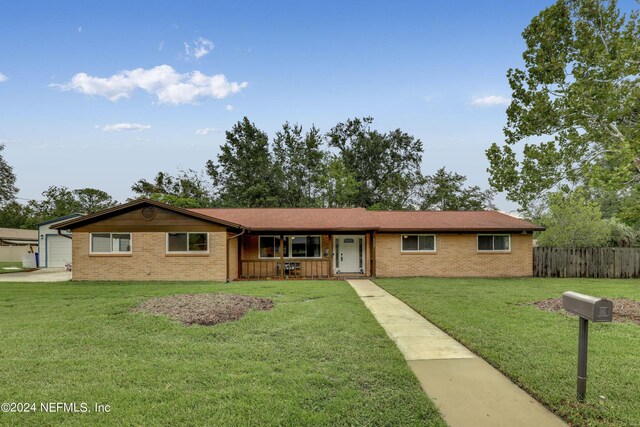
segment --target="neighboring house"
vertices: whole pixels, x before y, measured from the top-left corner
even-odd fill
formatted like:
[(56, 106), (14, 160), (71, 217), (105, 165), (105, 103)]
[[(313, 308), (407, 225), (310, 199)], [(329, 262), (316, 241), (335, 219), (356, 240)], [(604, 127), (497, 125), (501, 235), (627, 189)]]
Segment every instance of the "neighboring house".
[(56, 225), (74, 218), (82, 216), (81, 214), (73, 214), (57, 218), (47, 221), (38, 224), (37, 236), (39, 236), (40, 243), (39, 260), (39, 268), (52, 268), (65, 267), (67, 263), (72, 263), (72, 248), (71, 233), (65, 230), (58, 231), (55, 227)]
[(32, 230), (8, 228), (0, 228), (0, 262), (21, 262), (24, 254), (37, 252), (38, 246), (37, 230)]
[(274, 278), (291, 277), (314, 278), (386, 276), (391, 277), (416, 276), (458, 277), (512, 277), (532, 276), (532, 232), (543, 228), (526, 221), (493, 211), (459, 212), (407, 211), (369, 211), (359, 208), (350, 209), (310, 208), (182, 209), (151, 200), (142, 199), (57, 224), (51, 228), (73, 231), (73, 280), (205, 280), (218, 281), (255, 278)]

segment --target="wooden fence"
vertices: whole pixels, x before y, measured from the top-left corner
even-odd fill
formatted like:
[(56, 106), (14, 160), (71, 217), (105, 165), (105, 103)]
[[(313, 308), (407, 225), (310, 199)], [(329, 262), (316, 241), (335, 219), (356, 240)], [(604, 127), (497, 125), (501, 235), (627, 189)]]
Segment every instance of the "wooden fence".
[(564, 248), (538, 247), (534, 250), (534, 264), (533, 268), (535, 277), (577, 277), (600, 278), (633, 278), (640, 277), (640, 248)]

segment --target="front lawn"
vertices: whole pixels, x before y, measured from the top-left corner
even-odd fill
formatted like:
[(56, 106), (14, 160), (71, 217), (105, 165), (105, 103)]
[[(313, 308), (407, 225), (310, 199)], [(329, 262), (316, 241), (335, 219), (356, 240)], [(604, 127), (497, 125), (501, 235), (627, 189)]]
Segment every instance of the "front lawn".
[[(40, 412), (40, 402), (87, 403), (91, 410), (95, 403), (110, 405), (110, 413), (0, 413), (0, 424), (13, 425), (71, 424), (82, 425), (444, 425), (399, 352), (347, 283), (335, 281), (272, 282), (224, 284), (190, 283), (72, 283), (56, 284), (0, 283), (0, 402), (35, 402)], [(234, 293), (272, 298), (276, 304), (271, 311), (252, 311), (238, 321), (210, 326), (185, 326), (166, 317), (130, 312), (131, 308), (149, 297), (206, 292)]]
[[(575, 402), (576, 387), (578, 319), (558, 312), (554, 313), (541, 311), (527, 303), (560, 296), (564, 292), (570, 290), (603, 297), (640, 300), (640, 280), (585, 279), (452, 279), (413, 278), (409, 279), (376, 279), (378, 284), (405, 302), (500, 370), (563, 418), (576, 426), (640, 426), (640, 325), (630, 323), (590, 324), (589, 343), (587, 399), (582, 405)], [(606, 400), (600, 403), (599, 396), (604, 396)]]
[(23, 270), (22, 267), (22, 262), (0, 262), (0, 274), (4, 273), (8, 273), (19, 272)]

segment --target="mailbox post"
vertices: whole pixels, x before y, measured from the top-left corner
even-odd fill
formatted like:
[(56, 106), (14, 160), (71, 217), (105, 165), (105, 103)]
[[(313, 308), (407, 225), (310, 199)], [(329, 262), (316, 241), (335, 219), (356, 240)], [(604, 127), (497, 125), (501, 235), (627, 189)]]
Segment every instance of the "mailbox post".
[(595, 297), (575, 292), (565, 292), (563, 295), (563, 308), (568, 312), (575, 314), (579, 316), (579, 335), (578, 358), (577, 391), (577, 397), (579, 401), (584, 401), (586, 394), (587, 370), (588, 332), (588, 321), (599, 322), (611, 322), (613, 313), (613, 302), (609, 300)]

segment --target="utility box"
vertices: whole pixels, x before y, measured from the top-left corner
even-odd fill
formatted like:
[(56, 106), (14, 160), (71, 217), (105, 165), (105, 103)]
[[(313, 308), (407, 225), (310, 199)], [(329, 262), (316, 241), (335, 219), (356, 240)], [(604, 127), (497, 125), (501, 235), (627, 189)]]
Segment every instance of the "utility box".
[(599, 298), (575, 292), (565, 292), (563, 295), (563, 307), (566, 311), (577, 315), (588, 320), (595, 322), (611, 322), (613, 317), (613, 302), (603, 298)]

